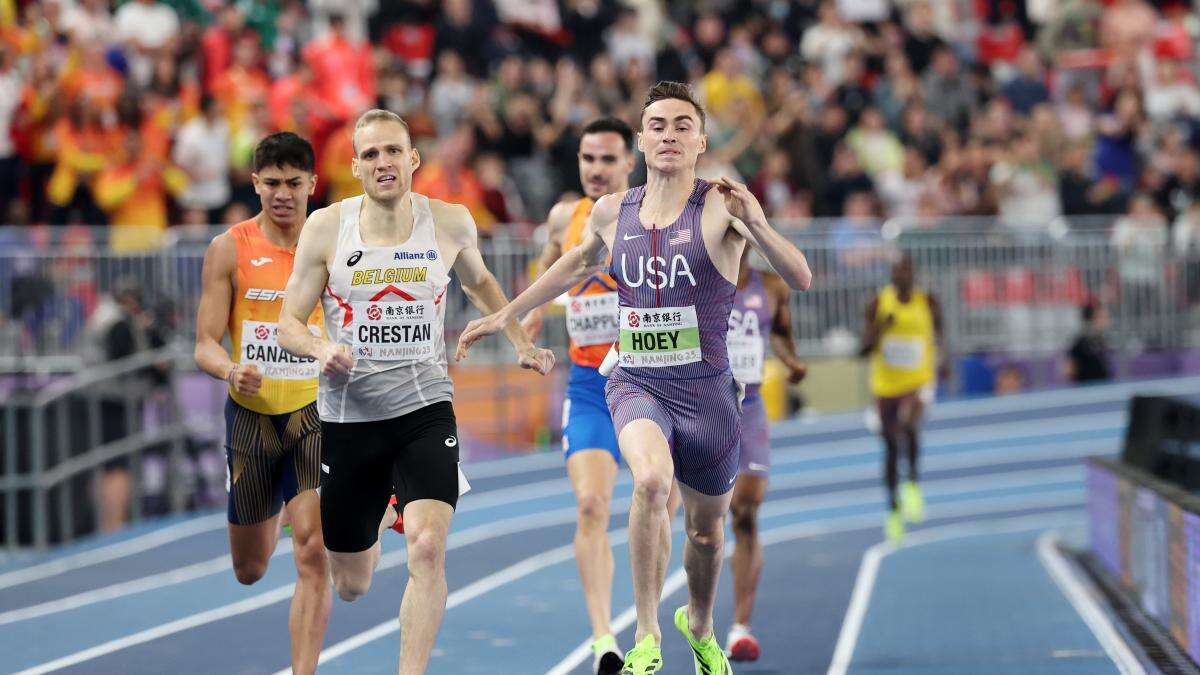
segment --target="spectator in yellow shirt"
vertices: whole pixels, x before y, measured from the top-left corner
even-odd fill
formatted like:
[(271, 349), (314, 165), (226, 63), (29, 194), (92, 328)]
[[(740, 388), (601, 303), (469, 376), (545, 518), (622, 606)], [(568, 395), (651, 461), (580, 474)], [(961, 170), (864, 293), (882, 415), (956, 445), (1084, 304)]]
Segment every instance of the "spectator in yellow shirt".
[(142, 141), (136, 129), (126, 132), (122, 161), (106, 169), (97, 177), (94, 190), (98, 204), (108, 213), (111, 224), (109, 242), (113, 251), (143, 250), (154, 247), (167, 227), (167, 192), (178, 196), (188, 184), (186, 174), (179, 168), (152, 154), (142, 152)]

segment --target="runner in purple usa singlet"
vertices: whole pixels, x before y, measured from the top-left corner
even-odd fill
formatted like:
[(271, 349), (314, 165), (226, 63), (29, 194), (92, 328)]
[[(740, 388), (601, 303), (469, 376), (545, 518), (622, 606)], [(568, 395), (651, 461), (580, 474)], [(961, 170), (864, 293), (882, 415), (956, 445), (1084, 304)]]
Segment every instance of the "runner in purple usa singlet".
[(610, 376), (605, 393), (618, 435), (626, 424), (638, 419), (654, 420), (670, 444), (677, 480), (703, 494), (718, 495), (728, 492), (738, 473), (740, 428), (736, 385), (730, 370), (725, 337), (736, 287), (714, 267), (701, 234), (701, 215), (710, 185), (699, 178), (679, 219), (665, 227), (646, 227), (638, 216), (645, 188), (630, 189), (622, 202), (613, 244), (610, 274), (618, 283), (620, 313), (619, 364)]
[(746, 286), (737, 289), (729, 319), (727, 343), (731, 368), (734, 378), (745, 387), (741, 418), (741, 449), (738, 473), (766, 476), (769, 470), (769, 439), (765, 407), (759, 390), (764, 378), (765, 358), (768, 350), (773, 320), (771, 302), (767, 295), (762, 273), (752, 269), (747, 272)]

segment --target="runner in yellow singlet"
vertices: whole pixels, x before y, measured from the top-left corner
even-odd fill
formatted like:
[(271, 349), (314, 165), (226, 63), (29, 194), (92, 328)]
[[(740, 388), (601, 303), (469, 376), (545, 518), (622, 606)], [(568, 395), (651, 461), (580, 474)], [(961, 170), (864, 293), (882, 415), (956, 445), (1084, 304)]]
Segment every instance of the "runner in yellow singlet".
[[(885, 521), (885, 535), (895, 542), (904, 536), (905, 521), (916, 523), (923, 520), (924, 506), (918, 483), (919, 430), (925, 406), (932, 401), (942, 343), (942, 322), (939, 304), (933, 296), (914, 284), (913, 262), (906, 252), (894, 263), (891, 273), (892, 283), (884, 287), (868, 305), (860, 355), (870, 357), (870, 386), (877, 403), (885, 449), (885, 480), (889, 497), (889, 511)], [(899, 486), (898, 467), (901, 450), (906, 452), (908, 463), (907, 480)]]

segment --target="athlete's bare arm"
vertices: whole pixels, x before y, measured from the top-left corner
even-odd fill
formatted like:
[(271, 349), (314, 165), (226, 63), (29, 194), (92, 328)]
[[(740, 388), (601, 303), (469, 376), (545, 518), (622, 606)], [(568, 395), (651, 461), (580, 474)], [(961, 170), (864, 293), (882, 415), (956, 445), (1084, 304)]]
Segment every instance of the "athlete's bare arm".
[[(534, 273), (535, 278), (550, 268), (562, 255), (562, 242), (572, 214), (578, 204), (578, 200), (559, 201), (550, 211), (547, 218), (548, 237), (537, 263)], [(532, 341), (540, 334), (543, 323), (544, 306), (539, 306), (530, 311), (520, 323)]]
[(860, 344), (859, 355), (863, 357), (870, 355), (875, 349), (882, 331), (894, 320), (894, 316), (890, 315), (881, 322), (877, 319), (878, 303), (878, 296), (876, 296), (867, 304), (863, 333)]
[(773, 352), (789, 371), (788, 382), (797, 385), (807, 374), (807, 366), (796, 354), (789, 302), (791, 291), (779, 277), (773, 274), (763, 274), (764, 287), (773, 300), (773, 311), (770, 340)]
[(227, 234), (220, 234), (210, 243), (204, 259), (202, 275), (202, 288), (197, 315), (197, 334), (194, 353), (195, 362), (205, 372), (215, 378), (229, 382), (239, 394), (250, 396), (257, 394), (261, 386), (262, 375), (253, 364), (239, 365), (234, 362), (220, 343), (226, 332), (236, 289), (235, 279), (237, 254), (235, 241)]
[[(440, 233), (451, 242), (456, 252), (452, 268), (471, 302), (485, 315), (495, 314), (509, 303), (494, 275), (487, 268), (478, 247), (478, 235), (473, 218), (466, 207), (455, 204), (440, 204), (434, 211)], [(554, 362), (553, 351), (537, 348), (515, 319), (510, 318), (503, 324), (503, 330), (517, 352), (519, 362), (522, 367), (534, 370), (544, 375), (552, 369)]]
[(936, 366), (938, 378), (944, 380), (949, 379), (949, 361), (945, 344), (944, 321), (940, 303), (934, 295), (927, 293), (926, 296), (931, 315), (938, 362)]
[(287, 285), (283, 306), (279, 316), (278, 340), (281, 347), (294, 355), (317, 358), (325, 376), (348, 374), (354, 365), (348, 347), (311, 334), (307, 326), (307, 321), (318, 301), (329, 277), (328, 260), (336, 246), (341, 206), (336, 204), (314, 212), (308, 219), (302, 229), (297, 247), (293, 271)]
[[(739, 260), (743, 249), (738, 244), (739, 239), (747, 242), (764, 257), (774, 270), (791, 289), (803, 291), (808, 289), (812, 282), (812, 272), (803, 253), (770, 225), (758, 200), (744, 184), (724, 177), (713, 182), (723, 199), (723, 208), (729, 216), (724, 248), (734, 261)], [(706, 200), (705, 214), (709, 212), (708, 204), (715, 200)], [(736, 271), (736, 262), (733, 267)]]
[(616, 222), (624, 192), (602, 196), (593, 207), (580, 244), (561, 257), (527, 289), (498, 311), (470, 322), (460, 337), (456, 359), (460, 360), (465, 357), (471, 345), (479, 339), (500, 331), (512, 317), (519, 316), (554, 299), (590, 275), (601, 270), (607, 260), (616, 228)]

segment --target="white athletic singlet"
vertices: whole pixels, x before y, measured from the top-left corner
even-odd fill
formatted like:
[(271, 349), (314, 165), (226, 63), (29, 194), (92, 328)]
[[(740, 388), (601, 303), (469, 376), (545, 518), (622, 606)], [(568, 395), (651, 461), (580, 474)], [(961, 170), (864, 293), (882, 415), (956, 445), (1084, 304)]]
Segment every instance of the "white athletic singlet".
[(348, 345), (355, 365), (349, 376), (319, 376), (318, 403), (320, 418), (328, 422), (364, 422), (398, 417), (431, 404), (452, 399), (453, 389), (448, 373), (444, 336), (445, 296), (450, 279), (437, 243), (428, 197), (410, 192), (413, 216), (413, 229), (409, 240), (395, 246), (367, 246), (362, 241), (359, 224), (364, 195), (342, 200), (337, 246), (330, 267), (329, 282), (322, 297), (327, 336), (334, 342)]

